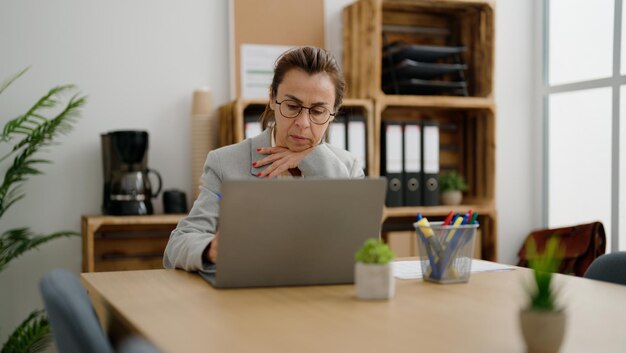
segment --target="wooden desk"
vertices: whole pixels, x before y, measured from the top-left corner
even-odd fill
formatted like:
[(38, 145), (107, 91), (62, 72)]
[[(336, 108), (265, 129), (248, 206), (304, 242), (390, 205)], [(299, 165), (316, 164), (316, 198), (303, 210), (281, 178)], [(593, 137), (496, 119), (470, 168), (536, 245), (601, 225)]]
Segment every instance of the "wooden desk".
[[(146, 337), (164, 352), (431, 352), (521, 353), (525, 351), (518, 324), (518, 311), (525, 301), (523, 282), (530, 273), (525, 268), (512, 271), (473, 274), (468, 284), (441, 285), (415, 280), (397, 281), (396, 297), (390, 301), (374, 302), (357, 301), (354, 297), (354, 286), (333, 286), (216, 290), (196, 274), (175, 270), (158, 270), (88, 273), (82, 274), (82, 279), (100, 314), (109, 313), (104, 319), (106, 325), (117, 324)], [(589, 352), (626, 352), (626, 286), (622, 286), (567, 276), (558, 275), (555, 282), (562, 287), (560, 293), (569, 315), (566, 336), (561, 353)]]

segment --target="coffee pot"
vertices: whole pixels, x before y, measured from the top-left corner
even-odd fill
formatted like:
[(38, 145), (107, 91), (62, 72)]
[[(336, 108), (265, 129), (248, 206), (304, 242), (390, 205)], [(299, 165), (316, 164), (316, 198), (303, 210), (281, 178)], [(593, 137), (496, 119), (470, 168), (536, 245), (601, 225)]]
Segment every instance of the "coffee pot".
[[(148, 133), (144, 131), (115, 131), (101, 134), (104, 180), (102, 213), (116, 215), (142, 215), (154, 213), (151, 199), (158, 196), (161, 189), (162, 181), (160, 173), (147, 167)], [(154, 193), (148, 174), (154, 174), (158, 180), (158, 186)]]

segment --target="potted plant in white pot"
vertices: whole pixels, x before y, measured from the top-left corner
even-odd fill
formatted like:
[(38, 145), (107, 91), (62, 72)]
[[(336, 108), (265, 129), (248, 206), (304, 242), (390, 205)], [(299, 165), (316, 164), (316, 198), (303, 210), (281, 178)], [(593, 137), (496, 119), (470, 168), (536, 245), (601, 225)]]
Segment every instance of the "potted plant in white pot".
[(566, 317), (565, 311), (556, 302), (556, 292), (552, 285), (553, 274), (558, 268), (562, 254), (562, 250), (559, 246), (558, 238), (554, 237), (549, 239), (542, 254), (538, 254), (535, 243), (529, 242), (527, 250), (529, 262), (529, 266), (533, 271), (533, 286), (527, 290), (529, 297), (529, 305), (520, 311), (520, 318), (522, 333), (527, 346), (527, 352), (531, 353), (538, 352), (558, 352), (565, 333)]
[(393, 275), (391, 262), (395, 255), (388, 245), (377, 239), (368, 239), (360, 249), (356, 252), (355, 257), (356, 262), (355, 267), (355, 277), (356, 295), (358, 299), (389, 299), (393, 297), (395, 293), (395, 283)]
[(439, 178), (439, 183), (441, 190), (441, 200), (442, 204), (447, 205), (457, 205), (461, 204), (463, 195), (462, 196), (462, 192), (467, 190), (467, 185), (463, 176), (459, 174), (455, 171), (449, 171), (451, 172), (442, 173)]

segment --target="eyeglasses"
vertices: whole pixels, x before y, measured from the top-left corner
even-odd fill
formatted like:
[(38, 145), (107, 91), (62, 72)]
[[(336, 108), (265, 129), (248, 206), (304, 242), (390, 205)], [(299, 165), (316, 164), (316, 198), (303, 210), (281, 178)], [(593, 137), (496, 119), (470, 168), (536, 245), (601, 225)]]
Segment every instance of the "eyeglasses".
[(306, 107), (296, 101), (288, 99), (286, 99), (281, 102), (275, 101), (279, 106), (280, 113), (286, 118), (290, 118), (290, 119), (298, 117), (302, 110), (303, 109), (307, 109), (309, 112), (309, 120), (313, 123), (319, 125), (323, 125), (329, 120), (331, 116), (335, 116), (337, 113), (331, 113), (330, 110), (323, 106), (318, 106)]

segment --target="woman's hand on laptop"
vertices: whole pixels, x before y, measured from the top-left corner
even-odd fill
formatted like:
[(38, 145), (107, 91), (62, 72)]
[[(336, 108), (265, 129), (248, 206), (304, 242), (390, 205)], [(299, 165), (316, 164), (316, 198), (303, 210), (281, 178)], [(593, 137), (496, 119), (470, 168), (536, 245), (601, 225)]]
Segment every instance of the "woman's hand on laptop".
[(312, 151), (312, 147), (304, 150), (296, 152), (284, 147), (266, 147), (264, 148), (259, 148), (257, 151), (258, 153), (269, 155), (253, 163), (253, 167), (261, 167), (267, 165), (267, 166), (264, 170), (257, 174), (258, 177), (275, 177), (280, 175), (290, 169), (297, 168), (302, 159)]
[(218, 255), (218, 249), (219, 231), (217, 231), (214, 237), (209, 246), (209, 249), (207, 255), (209, 261), (213, 263), (217, 263)]

